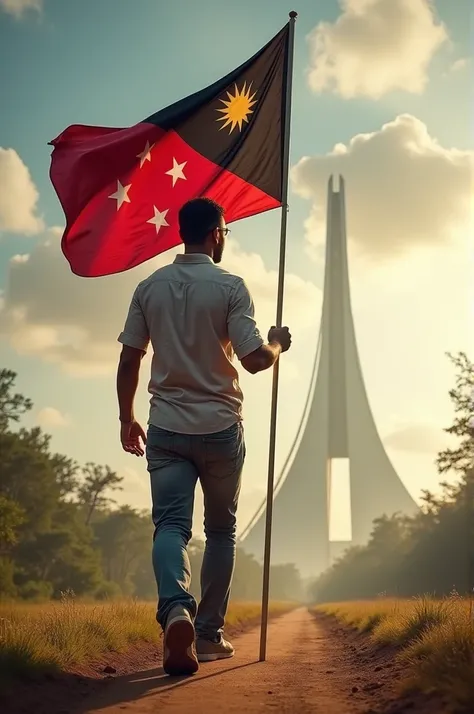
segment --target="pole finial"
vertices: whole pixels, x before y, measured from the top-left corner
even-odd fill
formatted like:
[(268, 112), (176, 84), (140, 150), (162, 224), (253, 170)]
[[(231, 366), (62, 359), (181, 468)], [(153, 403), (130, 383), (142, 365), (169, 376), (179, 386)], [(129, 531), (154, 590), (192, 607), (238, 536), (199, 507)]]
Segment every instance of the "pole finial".
[(295, 11), (290, 11), (289, 15), (290, 19), (294, 20), (295, 19), (298, 17), (298, 13)]

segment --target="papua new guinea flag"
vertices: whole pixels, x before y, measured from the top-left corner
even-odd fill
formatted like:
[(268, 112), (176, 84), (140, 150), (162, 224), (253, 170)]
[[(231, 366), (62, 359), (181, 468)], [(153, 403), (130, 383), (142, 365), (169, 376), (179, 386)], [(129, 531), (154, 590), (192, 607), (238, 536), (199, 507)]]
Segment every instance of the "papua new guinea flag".
[(94, 277), (125, 271), (179, 244), (178, 211), (187, 200), (201, 196), (212, 198), (225, 208), (228, 223), (281, 206), (283, 175), (282, 167), (289, 29), (287, 24), (264, 48), (237, 69), (205, 89), (181, 100), (129, 128), (112, 128), (72, 125), (51, 142), (53, 147), (50, 176), (66, 216), (66, 227), (62, 240), (62, 249), (75, 275)]

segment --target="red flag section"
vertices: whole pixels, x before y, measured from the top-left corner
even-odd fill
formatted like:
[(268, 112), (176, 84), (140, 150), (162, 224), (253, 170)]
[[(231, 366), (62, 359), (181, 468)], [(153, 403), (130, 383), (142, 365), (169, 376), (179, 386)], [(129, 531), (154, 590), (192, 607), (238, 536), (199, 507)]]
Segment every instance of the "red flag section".
[(130, 128), (119, 129), (72, 125), (54, 140), (50, 176), (66, 216), (66, 227), (62, 241), (62, 249), (74, 273), (84, 277), (93, 277), (121, 272), (130, 269), (180, 243), (177, 220), (179, 208), (188, 200), (200, 196), (210, 197), (226, 208), (226, 221), (230, 222), (281, 206), (282, 178), (282, 145), (288, 46), (288, 25), (253, 58), (232, 73), (204, 90), (182, 100)]

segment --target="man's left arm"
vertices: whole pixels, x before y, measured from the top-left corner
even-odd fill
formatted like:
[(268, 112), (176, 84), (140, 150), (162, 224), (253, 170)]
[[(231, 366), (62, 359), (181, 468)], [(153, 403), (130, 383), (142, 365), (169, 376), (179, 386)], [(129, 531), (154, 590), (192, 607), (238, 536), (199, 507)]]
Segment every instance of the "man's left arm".
[(139, 373), (142, 360), (145, 354), (150, 340), (148, 327), (139, 301), (139, 291), (138, 287), (133, 296), (124, 328), (118, 339), (123, 345), (117, 372), (117, 392), (119, 407), (119, 419), (121, 423), (121, 441), (123, 449), (129, 453), (139, 456), (144, 454), (143, 446), (146, 442), (146, 435), (140, 424), (135, 420), (134, 409), (134, 402), (139, 380)]

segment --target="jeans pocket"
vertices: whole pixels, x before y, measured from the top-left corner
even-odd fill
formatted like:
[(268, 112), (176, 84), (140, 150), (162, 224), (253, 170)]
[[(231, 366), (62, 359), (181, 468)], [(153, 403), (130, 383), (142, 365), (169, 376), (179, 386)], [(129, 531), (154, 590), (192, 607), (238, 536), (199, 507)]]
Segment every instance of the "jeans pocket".
[(221, 479), (230, 477), (242, 468), (245, 452), (242, 428), (240, 424), (236, 424), (226, 430), (211, 435), (207, 435), (204, 439), (204, 450), (206, 474), (214, 478)]

